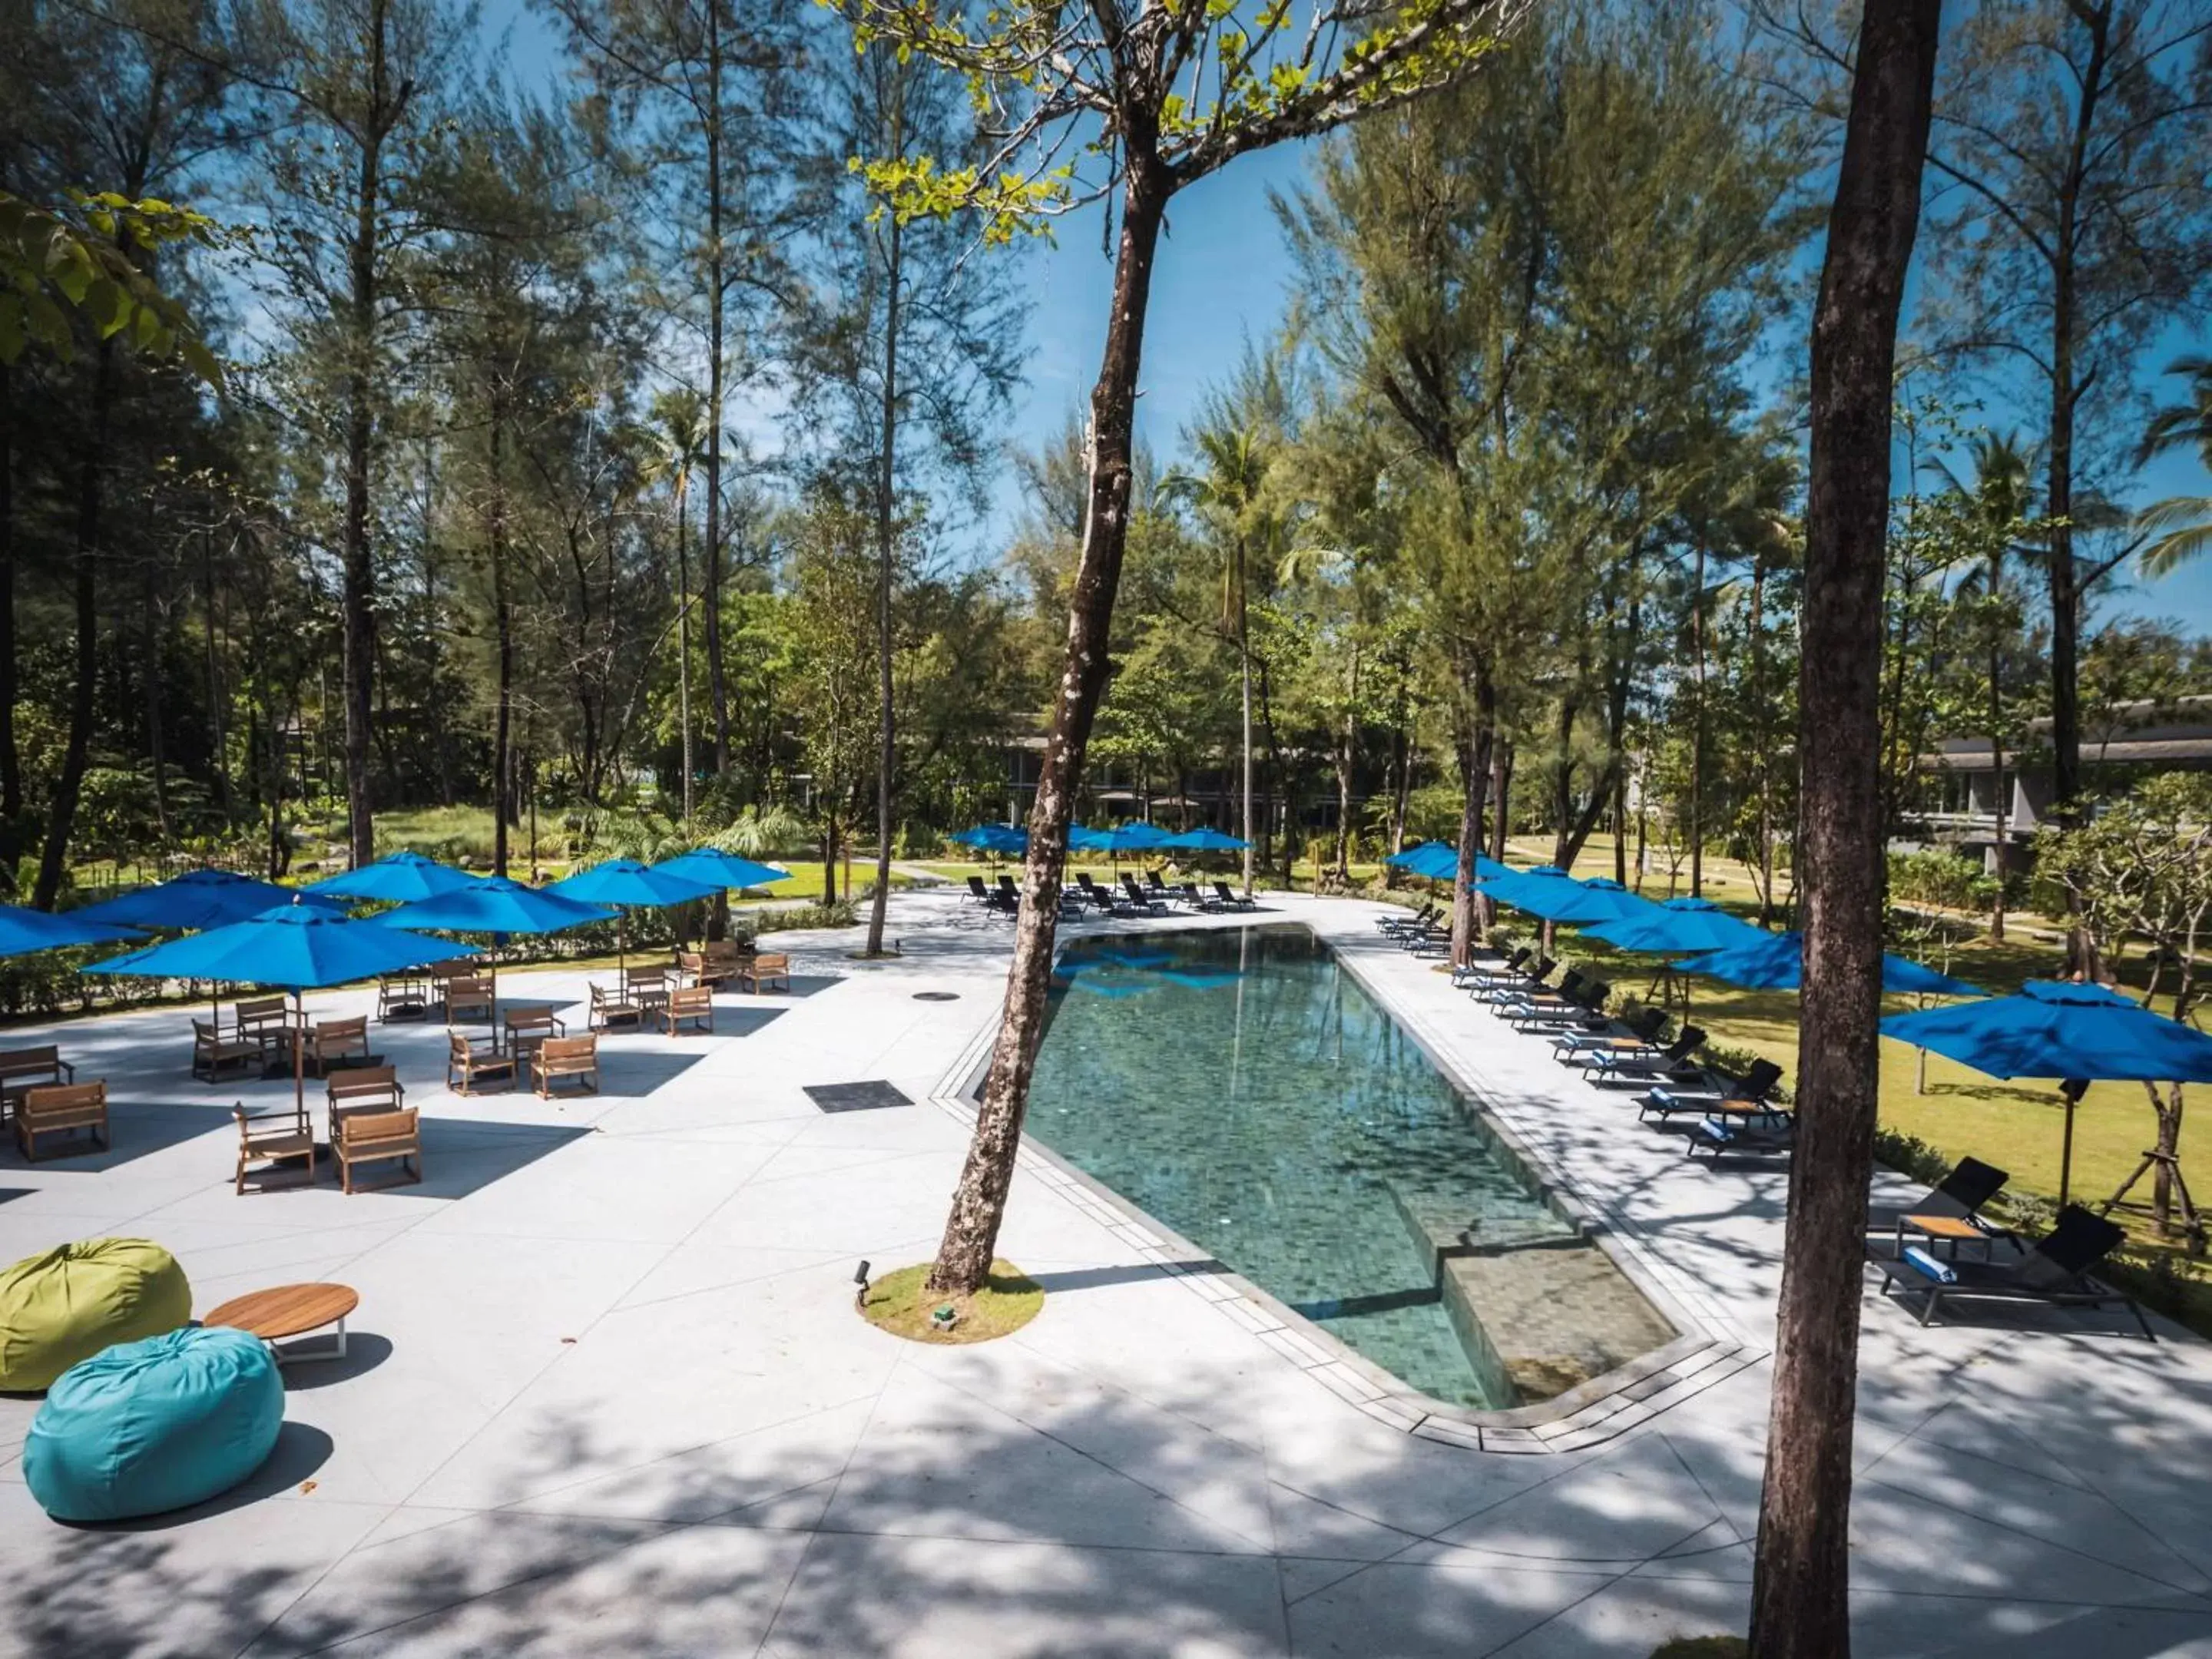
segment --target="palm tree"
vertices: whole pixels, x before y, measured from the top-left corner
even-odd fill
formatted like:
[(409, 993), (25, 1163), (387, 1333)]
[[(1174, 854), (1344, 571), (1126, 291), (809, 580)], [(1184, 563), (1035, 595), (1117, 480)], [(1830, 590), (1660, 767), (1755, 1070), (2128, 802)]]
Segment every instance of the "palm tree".
[(695, 471), (706, 462), (711, 435), (705, 399), (693, 389), (680, 387), (657, 393), (651, 404), (647, 437), (652, 448), (644, 470), (647, 482), (670, 484), (676, 521), (679, 587), (679, 716), (682, 750), (682, 817), (687, 830), (692, 816), (694, 775), (692, 726), (690, 702), (690, 677), (687, 496)]
[(1940, 461), (1936, 463), (1984, 549), (1983, 556), (1963, 574), (1956, 590), (1960, 597), (1987, 603), (1986, 664), (1990, 740), (1992, 747), (1996, 884), (1990, 928), (1993, 942), (2005, 939), (2006, 905), (2004, 883), (2008, 803), (2005, 785), (2003, 655), (2005, 632), (2001, 604), (2008, 592), (2007, 557), (2011, 552), (2030, 553), (2022, 538), (2036, 507), (2033, 478), (2035, 459), (2014, 432), (2001, 435), (1985, 429), (1969, 447), (1972, 477), (1963, 481)]
[[(2212, 473), (2212, 357), (2189, 354), (2169, 362), (2165, 374), (2188, 378), (2191, 388), (2185, 401), (2160, 406), (2154, 412), (2136, 453), (2138, 466), (2162, 454), (2194, 449), (2201, 467)], [(2146, 577), (2162, 577), (2212, 549), (2212, 495), (2166, 497), (2142, 510), (2136, 517), (2136, 526), (2156, 534), (2139, 555), (2140, 567)]]

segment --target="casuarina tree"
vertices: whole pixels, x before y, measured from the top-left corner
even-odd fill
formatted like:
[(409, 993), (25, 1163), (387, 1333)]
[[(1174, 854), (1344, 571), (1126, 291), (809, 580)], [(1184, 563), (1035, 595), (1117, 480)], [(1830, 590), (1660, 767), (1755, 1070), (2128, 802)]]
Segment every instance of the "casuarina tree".
[(1804, 942), (1797, 1120), (1776, 1344), (1770, 1431), (1753, 1588), (1751, 1646), (1759, 1659), (1837, 1659), (1849, 1653), (1848, 1531), (1863, 1243), (1876, 1111), (1883, 883), (1879, 709), (1881, 605), (1891, 490), (1891, 416), (1897, 323), (1917, 230), (1942, 0), (1868, 0), (1863, 14), (1851, 100), (1812, 335), (1809, 476), (1801, 678), (1801, 831), (1799, 884)]
[(868, 175), (900, 216), (979, 215), (984, 240), (1001, 242), (1085, 204), (1104, 203), (1115, 267), (1102, 365), (1091, 399), (1086, 518), (1060, 676), (1037, 786), (1005, 1013), (973, 1139), (929, 1284), (936, 1291), (975, 1290), (988, 1274), (1012, 1174), (1035, 1054), (1043, 1028), (1068, 823), (1097, 704), (1108, 675), (1109, 633), (1132, 508), (1134, 414), (1147, 306), (1159, 235), (1173, 195), (1250, 151), (1312, 135), (1442, 88), (1474, 70), (1501, 42), (1528, 0), (1409, 0), (1379, 7), (1356, 0), (1091, 0), (1078, 6), (1025, 0), (975, 15), (921, 0), (830, 0), (854, 25), (862, 46), (878, 37), (964, 77), (993, 136), (993, 152), (982, 163), (948, 165), (921, 153), (872, 160)]

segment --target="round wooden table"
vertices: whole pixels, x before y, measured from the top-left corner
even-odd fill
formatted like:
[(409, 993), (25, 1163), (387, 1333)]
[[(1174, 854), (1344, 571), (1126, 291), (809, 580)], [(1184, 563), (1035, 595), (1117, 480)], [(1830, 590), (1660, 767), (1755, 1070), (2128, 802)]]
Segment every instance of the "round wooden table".
[[(268, 1343), (281, 1363), (293, 1358), (343, 1358), (347, 1351), (346, 1317), (356, 1309), (359, 1297), (352, 1288), (337, 1284), (317, 1283), (279, 1286), (234, 1298), (203, 1316), (202, 1324), (240, 1328)], [(334, 1323), (336, 1329), (334, 1346), (309, 1352), (276, 1350), (279, 1340), (311, 1332)]]

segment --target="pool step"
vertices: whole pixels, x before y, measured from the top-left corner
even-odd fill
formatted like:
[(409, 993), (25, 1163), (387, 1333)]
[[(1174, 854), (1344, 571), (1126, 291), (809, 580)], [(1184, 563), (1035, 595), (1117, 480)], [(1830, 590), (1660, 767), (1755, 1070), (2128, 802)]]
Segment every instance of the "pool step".
[(1502, 1404), (1530, 1404), (1549, 1399), (1674, 1340), (1676, 1334), (1600, 1247), (1549, 1215), (1475, 1216), (1434, 1194), (1407, 1193), (1393, 1187), (1392, 1197), (1416, 1247), (1431, 1264), (1444, 1306), (1477, 1373), (1492, 1384), (1503, 1380)]

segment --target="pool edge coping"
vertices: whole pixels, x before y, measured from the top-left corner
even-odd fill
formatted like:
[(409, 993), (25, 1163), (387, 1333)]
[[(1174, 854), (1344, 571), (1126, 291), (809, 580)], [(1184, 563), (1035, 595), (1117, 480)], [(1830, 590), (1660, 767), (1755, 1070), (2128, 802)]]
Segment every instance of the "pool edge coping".
[[(1439, 1443), (1498, 1454), (1549, 1454), (1578, 1450), (1609, 1441), (1765, 1358), (1767, 1351), (1747, 1343), (1723, 1314), (1695, 1311), (1663, 1281), (1667, 1275), (1648, 1259), (1635, 1227), (1556, 1174), (1485, 1102), (1482, 1091), (1422, 1029), (1422, 1021), (1364, 970), (1343, 939), (1296, 917), (1270, 924), (1300, 926), (1322, 944), (1449, 1083), (1473, 1121), (1560, 1220), (1595, 1244), (1679, 1334), (1674, 1340), (1538, 1404), (1500, 1408), (1459, 1407), (1417, 1390), (1031, 1136), (1024, 1124), (1016, 1166), (1052, 1188), (1158, 1268), (1366, 1415), (1395, 1429)], [(978, 1112), (975, 1097), (1004, 1023), (1003, 1002), (929, 1093), (932, 1102), (972, 1130)], [(1178, 931), (1153, 925), (1130, 933)]]

